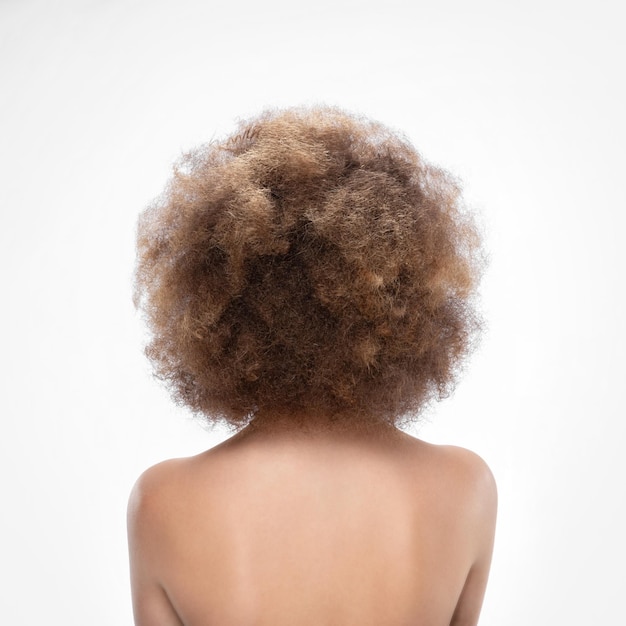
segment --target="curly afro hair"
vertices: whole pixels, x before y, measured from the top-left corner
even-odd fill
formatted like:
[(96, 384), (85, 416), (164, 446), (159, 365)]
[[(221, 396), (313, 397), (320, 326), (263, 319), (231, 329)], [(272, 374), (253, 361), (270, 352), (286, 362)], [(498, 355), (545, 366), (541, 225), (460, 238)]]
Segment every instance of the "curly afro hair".
[(425, 405), (450, 393), (461, 363), (473, 344), (481, 323), (473, 305), (483, 257), (478, 229), (462, 201), (459, 182), (447, 172), (425, 162), (405, 138), (381, 125), (330, 106), (267, 111), (252, 120), (241, 122), (235, 134), (222, 141), (212, 141), (182, 156), (164, 193), (141, 214), (138, 227), (138, 255), (135, 278), (135, 304), (144, 312), (152, 336), (146, 350), (157, 377), (166, 382), (175, 400), (213, 423), (224, 421), (236, 428), (290, 416), (297, 421), (320, 415), (355, 427), (376, 423), (396, 425), (416, 419)]

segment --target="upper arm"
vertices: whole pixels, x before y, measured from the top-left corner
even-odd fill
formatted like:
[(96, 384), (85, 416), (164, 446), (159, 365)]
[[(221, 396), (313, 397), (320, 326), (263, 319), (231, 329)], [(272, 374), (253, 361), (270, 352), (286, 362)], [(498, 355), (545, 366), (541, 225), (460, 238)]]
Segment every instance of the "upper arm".
[(492, 473), (487, 465), (478, 455), (466, 450), (456, 448), (450, 451), (456, 456), (455, 463), (461, 484), (466, 496), (467, 529), (472, 538), (473, 550), (473, 560), (451, 621), (451, 626), (475, 626), (478, 622), (489, 575), (494, 541), (497, 510), (497, 487)]
[(136, 626), (184, 626), (172, 605), (158, 574), (167, 558), (166, 547), (168, 543), (169, 524), (172, 512), (171, 491), (173, 476), (177, 469), (177, 461), (166, 461), (148, 469), (139, 477), (132, 490), (128, 501), (127, 522), (131, 587), (134, 619)]

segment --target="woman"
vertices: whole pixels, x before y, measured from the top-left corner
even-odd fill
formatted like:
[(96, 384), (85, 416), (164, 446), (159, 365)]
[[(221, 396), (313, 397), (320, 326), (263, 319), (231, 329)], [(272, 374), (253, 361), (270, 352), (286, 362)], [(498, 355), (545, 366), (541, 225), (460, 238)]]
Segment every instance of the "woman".
[(153, 336), (147, 350), (158, 377), (166, 382), (176, 400), (211, 422), (226, 421), (237, 433), (222, 444), (192, 458), (168, 460), (145, 471), (130, 496), (128, 526), (134, 613), (137, 626), (355, 625), (415, 626), (476, 625), (489, 572), (496, 513), (496, 487), (488, 467), (477, 455), (460, 448), (430, 445), (406, 434), (398, 427), (415, 419), (429, 402), (447, 394), (480, 326), (471, 304), (482, 261), (479, 235), (460, 199), (459, 186), (449, 174), (426, 163), (406, 140), (382, 126), (327, 106), (268, 112), (243, 124), (232, 138), (211, 143), (184, 156), (164, 194), (140, 217), (135, 302), (143, 310)]

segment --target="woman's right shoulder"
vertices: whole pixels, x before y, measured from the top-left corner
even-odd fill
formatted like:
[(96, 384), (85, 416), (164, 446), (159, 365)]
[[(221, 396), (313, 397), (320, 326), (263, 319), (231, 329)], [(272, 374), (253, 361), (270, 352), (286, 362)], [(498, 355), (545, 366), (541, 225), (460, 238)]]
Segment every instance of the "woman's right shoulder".
[(474, 452), (457, 446), (435, 446), (449, 493), (450, 512), (456, 515), (455, 524), (462, 532), (467, 550), (468, 573), (451, 622), (455, 626), (473, 625), (477, 623), (481, 608), (489, 573), (494, 543), (498, 500), (497, 487), (493, 474), (484, 459)]
[(433, 444), (414, 438), (414, 474), (416, 483), (428, 482), (439, 495), (449, 494), (449, 501), (460, 509), (465, 510), (481, 517), (483, 523), (491, 519), (495, 520), (497, 505), (497, 487), (493, 473), (484, 459), (473, 451), (459, 446)]
[(476, 453), (466, 448), (450, 445), (435, 445), (433, 447), (438, 458), (439, 464), (449, 472), (450, 476), (467, 487), (472, 487), (482, 492), (487, 496), (497, 497), (497, 489), (495, 479), (490, 468), (484, 459)]

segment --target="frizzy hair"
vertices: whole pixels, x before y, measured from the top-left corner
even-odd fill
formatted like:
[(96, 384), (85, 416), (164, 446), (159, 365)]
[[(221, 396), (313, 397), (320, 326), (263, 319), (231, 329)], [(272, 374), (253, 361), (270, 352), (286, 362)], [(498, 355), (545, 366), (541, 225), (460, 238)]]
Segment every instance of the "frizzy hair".
[(383, 422), (395, 424), (416, 418), (425, 405), (448, 394), (481, 326), (473, 298), (483, 263), (481, 240), (473, 218), (462, 201), (460, 185), (451, 174), (424, 161), (405, 138), (382, 125), (329, 106), (270, 110), (240, 124), (236, 132), (225, 140), (212, 141), (182, 156), (164, 192), (139, 217), (134, 302), (143, 312), (152, 336), (145, 350), (158, 377), (166, 383), (175, 400), (211, 422), (225, 421), (235, 428), (285, 415), (298, 419), (320, 414), (355, 426)]

